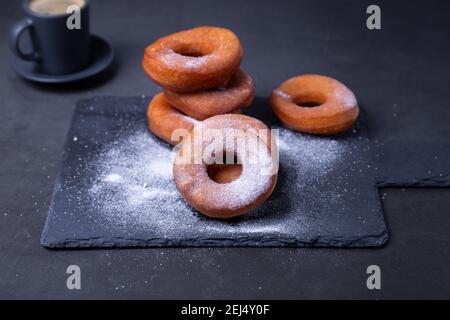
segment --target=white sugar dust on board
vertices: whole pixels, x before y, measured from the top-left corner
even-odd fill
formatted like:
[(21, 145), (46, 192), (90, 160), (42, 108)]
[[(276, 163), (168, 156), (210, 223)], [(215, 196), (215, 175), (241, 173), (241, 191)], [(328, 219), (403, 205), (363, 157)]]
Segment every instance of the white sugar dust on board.
[[(173, 158), (172, 149), (147, 132), (136, 132), (105, 147), (105, 151), (99, 156), (93, 165), (93, 182), (88, 191), (89, 195), (98, 215), (113, 229), (120, 228), (124, 230), (152, 230), (155, 234), (164, 235), (189, 233), (194, 230), (198, 234), (220, 230), (225, 233), (240, 233), (245, 234), (258, 232), (277, 231), (277, 224), (267, 225), (266, 221), (254, 219), (244, 220), (237, 224), (230, 224), (224, 221), (207, 218), (199, 214), (186, 203), (177, 190), (173, 178)], [(241, 194), (247, 194), (243, 190)]]
[(94, 184), (89, 188), (89, 193), (95, 203), (99, 206), (99, 210), (110, 223), (127, 225), (132, 224), (146, 224), (148, 218), (158, 220), (158, 217), (149, 217), (162, 206), (171, 206), (176, 210), (181, 206), (186, 207), (181, 201), (172, 181), (172, 157), (170, 148), (156, 141), (146, 132), (141, 132), (122, 139), (110, 145), (95, 163)]
[(317, 214), (330, 211), (330, 215), (337, 215), (345, 210), (345, 204), (343, 190), (347, 183), (344, 159), (349, 150), (350, 142), (345, 139), (340, 140), (332, 137), (322, 137), (299, 133), (285, 128), (279, 128), (279, 134), (278, 144), (280, 159), (280, 174), (277, 187), (280, 194), (287, 194), (283, 201), (276, 202), (273, 209), (280, 210), (302, 212), (290, 217), (291, 223), (286, 226), (292, 231), (310, 227), (311, 222), (317, 219)]
[[(335, 183), (326, 179), (327, 174), (340, 163), (347, 144), (331, 139), (323, 139), (301, 134), (281, 128), (279, 142), (281, 167), (283, 172), (279, 177), (275, 192), (261, 208), (236, 220), (225, 221), (204, 217), (189, 206), (179, 193), (174, 183), (172, 167), (173, 161), (172, 148), (161, 142), (148, 131), (138, 130), (103, 147), (103, 151), (90, 167), (88, 194), (96, 215), (110, 230), (122, 230), (123, 235), (138, 237), (151, 231), (155, 238), (186, 238), (214, 236), (224, 238), (228, 235), (245, 237), (250, 234), (272, 235), (276, 238), (282, 234), (288, 234), (308, 227), (311, 218), (299, 213), (329, 210), (326, 206), (340, 206), (339, 190), (331, 188)], [(328, 185), (326, 194), (317, 195), (324, 185)], [(241, 194), (246, 194), (244, 189)]]
[(280, 155), (286, 159), (297, 162), (296, 172), (305, 175), (313, 176), (326, 174), (331, 169), (336, 166), (336, 162), (340, 160), (344, 151), (345, 145), (334, 139), (329, 137), (325, 138), (321, 137), (298, 133), (284, 128), (281, 128), (279, 132), (279, 139), (278, 144), (280, 152)]

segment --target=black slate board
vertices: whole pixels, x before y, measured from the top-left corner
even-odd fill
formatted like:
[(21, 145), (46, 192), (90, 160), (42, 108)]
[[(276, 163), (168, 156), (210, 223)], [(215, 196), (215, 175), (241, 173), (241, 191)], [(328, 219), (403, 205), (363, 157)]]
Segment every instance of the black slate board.
[[(228, 221), (221, 221), (205, 218), (189, 207), (179, 195), (171, 179), (149, 178), (139, 170), (162, 153), (169, 153), (171, 148), (148, 132), (145, 112), (149, 98), (130, 98), (100, 97), (80, 102), (76, 108), (66, 145), (62, 171), (57, 180), (41, 242), (44, 246), (53, 248), (72, 247), (188, 246), (305, 246), (372, 247), (384, 245), (388, 239), (388, 231), (383, 217), (377, 186), (450, 186), (450, 146), (439, 144), (404, 145), (400, 142), (369, 141), (365, 131), (366, 126), (361, 120), (352, 131), (333, 138), (308, 136), (281, 128), (280, 135), (280, 169), (277, 187), (268, 201), (260, 208), (248, 215)], [(277, 129), (278, 124), (271, 114), (265, 99), (256, 99), (254, 107), (249, 112)], [(119, 179), (131, 182), (136, 193), (130, 201), (129, 184), (121, 184)], [(163, 194), (155, 194), (156, 186), (165, 188)], [(123, 176), (114, 174), (114, 170), (122, 170)], [(108, 182), (120, 184), (113, 186), (105, 182), (105, 176)], [(140, 152), (140, 150), (156, 150), (149, 152)]]

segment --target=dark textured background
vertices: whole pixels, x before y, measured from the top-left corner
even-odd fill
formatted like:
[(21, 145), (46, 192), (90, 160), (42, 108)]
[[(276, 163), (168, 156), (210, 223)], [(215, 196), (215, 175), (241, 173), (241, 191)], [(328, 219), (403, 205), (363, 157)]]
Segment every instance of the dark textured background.
[[(159, 90), (142, 73), (140, 61), (144, 47), (158, 37), (182, 29), (202, 24), (212, 24), (231, 28), (240, 36), (246, 54), (243, 66), (255, 79), (258, 96), (266, 96), (280, 82), (296, 74), (310, 72), (326, 74), (340, 79), (354, 90), (368, 117), (371, 138), (447, 143), (450, 137), (449, 72), (450, 3), (446, 1), (376, 1), (382, 8), (382, 31), (368, 31), (365, 26), (367, 1), (125, 1), (97, 0), (92, 3), (92, 31), (109, 40), (117, 52), (117, 66), (112, 72), (94, 80), (75, 85), (52, 87), (31, 84), (16, 77), (10, 65), (10, 55), (5, 38), (12, 23), (21, 17), (19, 1), (0, 1), (0, 105), (0, 270), (0, 298), (422, 298), (450, 298), (450, 189), (385, 189), (381, 191), (391, 241), (383, 249), (306, 249), (230, 248), (48, 251), (40, 246), (39, 240), (55, 178), (60, 168), (61, 153), (75, 102), (81, 98), (103, 95), (129, 96), (155, 93)], [(68, 291), (65, 286), (65, 268), (72, 263), (82, 268), (82, 291)], [(365, 286), (367, 265), (378, 264), (382, 270), (382, 291), (368, 291)]]

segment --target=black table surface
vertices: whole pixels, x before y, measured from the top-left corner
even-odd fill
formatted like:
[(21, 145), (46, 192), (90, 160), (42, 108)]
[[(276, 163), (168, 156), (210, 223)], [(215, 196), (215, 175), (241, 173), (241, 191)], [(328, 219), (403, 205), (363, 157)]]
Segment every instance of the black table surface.
[[(0, 138), (0, 298), (217, 298), (234, 299), (257, 298), (450, 298), (450, 190), (445, 188), (381, 189), (380, 193), (390, 234), (389, 244), (377, 249), (247, 248), (176, 248), (73, 250), (49, 250), (42, 247), (39, 241), (55, 179), (59, 170), (64, 141), (76, 100), (103, 95), (133, 96), (152, 95), (161, 90), (144, 75), (140, 62), (145, 46), (161, 36), (199, 25), (227, 26), (240, 36), (245, 52), (243, 67), (256, 81), (256, 96), (267, 97), (275, 86), (292, 76), (303, 73), (326, 74), (341, 80), (354, 90), (362, 108), (367, 115), (371, 138), (410, 141), (448, 142), (450, 135), (450, 58), (449, 1), (376, 1), (381, 8), (382, 29), (373, 31), (366, 29), (366, 11), (369, 1), (170, 1), (130, 1), (92, 0), (92, 31), (108, 40), (116, 51), (116, 64), (110, 71), (94, 79), (71, 85), (45, 86), (24, 81), (15, 74), (11, 66), (11, 56), (6, 39), (10, 26), (22, 17), (19, 1), (1, 1), (0, 10)], [(68, 290), (66, 268), (70, 265), (80, 265), (82, 290)], [(381, 290), (368, 290), (366, 286), (368, 265), (378, 265), (381, 269)]]

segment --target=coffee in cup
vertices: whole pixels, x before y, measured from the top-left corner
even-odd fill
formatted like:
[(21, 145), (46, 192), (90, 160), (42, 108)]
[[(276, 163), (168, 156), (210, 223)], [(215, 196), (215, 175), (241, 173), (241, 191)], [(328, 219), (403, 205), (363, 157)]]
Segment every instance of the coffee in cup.
[(29, 6), (30, 10), (36, 13), (47, 15), (57, 15), (66, 14), (68, 9), (72, 6), (76, 6), (80, 8), (85, 5), (85, 1), (81, 0), (33, 0), (29, 2)]

